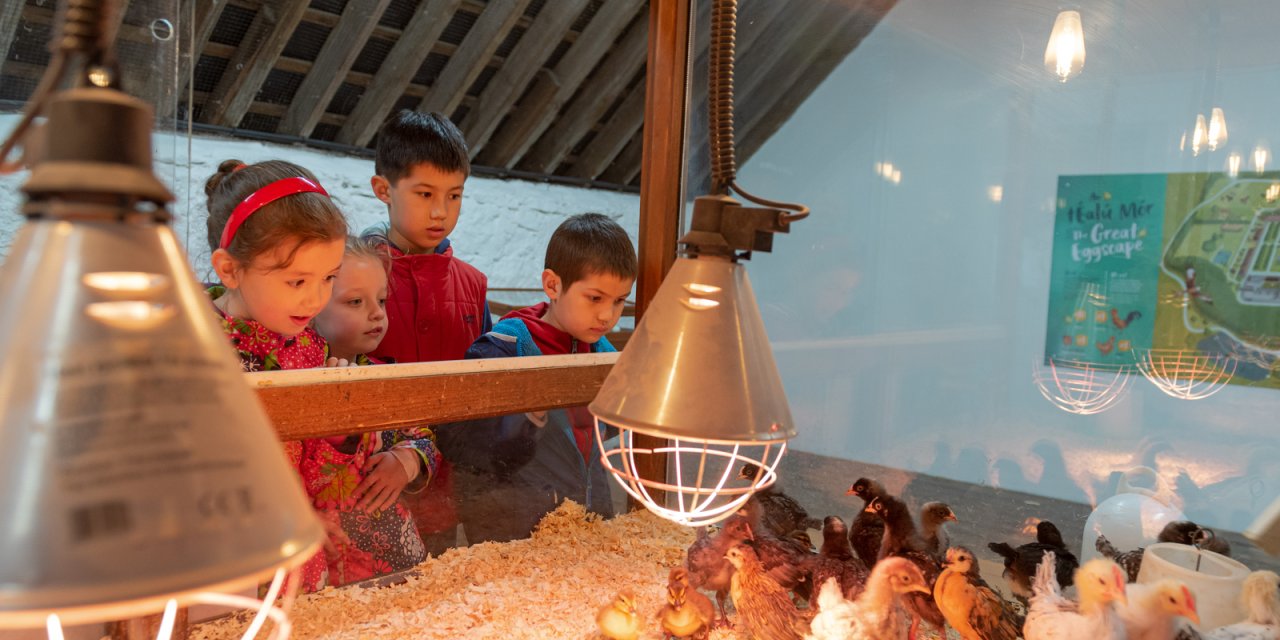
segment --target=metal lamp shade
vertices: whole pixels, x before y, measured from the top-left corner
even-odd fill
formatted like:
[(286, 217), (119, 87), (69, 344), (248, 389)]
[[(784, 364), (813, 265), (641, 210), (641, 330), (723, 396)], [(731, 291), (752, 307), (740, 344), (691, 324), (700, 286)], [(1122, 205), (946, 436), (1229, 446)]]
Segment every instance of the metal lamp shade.
[(205, 589), (229, 590), (251, 585), (277, 568), (299, 564), (318, 548), (325, 535), (231, 350), (169, 227), (151, 222), (77, 222), (38, 219), (22, 226), (0, 278), (0, 489), (0, 627), (42, 626), (51, 612), (70, 625), (159, 611), (167, 600)]
[(704, 257), (677, 259), (589, 409), (600, 421), (657, 437), (729, 443), (777, 443), (795, 436), (795, 429), (781, 381), (745, 267), (726, 259)]

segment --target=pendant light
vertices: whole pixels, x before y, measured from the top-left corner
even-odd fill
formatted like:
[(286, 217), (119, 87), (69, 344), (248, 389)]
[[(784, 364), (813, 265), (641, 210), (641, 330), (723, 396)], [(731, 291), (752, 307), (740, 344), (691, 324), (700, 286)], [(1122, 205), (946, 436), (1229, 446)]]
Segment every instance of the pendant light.
[[(710, 524), (735, 513), (757, 491), (773, 484), (787, 441), (797, 433), (744, 263), (754, 251), (771, 251), (773, 233), (788, 232), (790, 223), (805, 217), (809, 210), (801, 205), (773, 202), (749, 195), (736, 184), (733, 127), (733, 47), (736, 0), (715, 0), (712, 8), (709, 106), (713, 193), (696, 198), (689, 232), (680, 239), (680, 253), (589, 409), (599, 421), (618, 429), (618, 444), (608, 449), (596, 429), (604, 466), (633, 498), (660, 516), (688, 526)], [(668, 464), (666, 481), (640, 476), (643, 456), (663, 454)], [(653, 449), (636, 446), (636, 433), (667, 440), (667, 444)], [(762, 207), (744, 207), (728, 195), (732, 191)]]
[[(59, 9), (54, 53), (45, 76), (0, 154), (5, 170), (17, 169), (8, 157), (38, 114), (49, 118), (38, 143), (25, 138), (32, 174), (24, 186), (26, 223), (19, 229), (0, 277), (0, 457), (0, 628), (47, 627), (52, 637), (62, 624), (83, 624), (164, 612), (170, 628), (175, 607), (211, 599), (201, 593), (237, 591), (277, 576), (269, 601), (279, 590), (283, 570), (301, 564), (320, 547), (324, 534), (253, 391), (248, 386), (168, 223), (170, 194), (152, 172), (150, 138), (153, 119), (149, 106), (121, 91), (114, 56), (100, 34), (111, 10), (123, 10), (100, 0), (70, 0)], [(242, 605), (244, 599), (227, 596), (211, 600)], [(74, 88), (51, 94), (69, 76)], [(258, 622), (278, 614), (263, 608)]]
[(1062, 84), (1081, 73), (1086, 57), (1081, 17), (1080, 12), (1073, 10), (1064, 10), (1059, 13), (1054, 22), (1044, 55), (1044, 65)]

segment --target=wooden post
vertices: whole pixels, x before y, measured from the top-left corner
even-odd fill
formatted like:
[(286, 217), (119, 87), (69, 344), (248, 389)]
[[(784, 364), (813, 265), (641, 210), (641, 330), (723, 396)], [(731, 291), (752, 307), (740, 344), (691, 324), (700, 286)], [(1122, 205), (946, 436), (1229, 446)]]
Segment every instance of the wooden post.
[[(675, 258), (680, 219), (684, 165), (686, 82), (688, 71), (688, 45), (690, 33), (691, 0), (652, 0), (650, 4), (649, 40), (646, 74), (646, 91), (643, 132), (643, 166), (641, 177), (639, 276), (637, 290), (637, 317), (639, 322)], [(665, 455), (643, 456), (638, 472), (644, 478), (665, 483), (667, 475), (667, 461)], [(636, 434), (636, 447), (658, 447), (666, 444), (665, 440)]]

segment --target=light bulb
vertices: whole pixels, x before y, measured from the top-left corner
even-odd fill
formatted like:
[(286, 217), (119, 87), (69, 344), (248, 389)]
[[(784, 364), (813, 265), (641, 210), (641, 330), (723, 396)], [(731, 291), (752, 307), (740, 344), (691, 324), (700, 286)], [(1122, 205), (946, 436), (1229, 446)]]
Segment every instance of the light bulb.
[(1045, 67), (1058, 78), (1060, 82), (1065, 82), (1081, 72), (1085, 62), (1085, 47), (1080, 12), (1072, 10), (1060, 12), (1055, 20), (1044, 56)]
[(1252, 154), (1252, 168), (1256, 173), (1260, 173), (1264, 172), (1269, 160), (1269, 150), (1264, 144), (1260, 144), (1254, 147)]
[(1229, 176), (1233, 178), (1238, 177), (1242, 159), (1241, 153), (1233, 152), (1228, 155), (1226, 163), (1226, 170)]
[(1224, 145), (1228, 139), (1228, 132), (1223, 111), (1220, 107), (1213, 107), (1211, 113), (1211, 117), (1208, 122), (1207, 139), (1207, 144), (1210, 151), (1215, 150)]
[(1192, 141), (1191, 146), (1193, 155), (1198, 155), (1201, 150), (1205, 146), (1208, 135), (1206, 120), (1204, 114), (1197, 114), (1192, 136)]

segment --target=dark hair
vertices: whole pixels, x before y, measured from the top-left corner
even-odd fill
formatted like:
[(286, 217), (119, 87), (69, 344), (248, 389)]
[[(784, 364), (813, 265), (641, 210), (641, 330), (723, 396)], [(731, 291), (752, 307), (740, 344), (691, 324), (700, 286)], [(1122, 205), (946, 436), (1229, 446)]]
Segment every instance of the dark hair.
[(561, 279), (562, 285), (566, 290), (572, 283), (592, 274), (609, 274), (625, 279), (635, 279), (637, 272), (637, 258), (632, 242), (624, 229), (607, 216), (597, 213), (585, 213), (569, 217), (557, 227), (548, 244), (545, 260), (545, 268), (555, 272)]
[[(310, 242), (344, 240), (348, 232), (347, 223), (341, 212), (329, 197), (318, 193), (300, 193), (281, 198), (263, 206), (249, 217), (239, 228), (226, 251), (241, 264), (248, 264), (256, 257), (290, 241), (297, 241), (284, 260), (270, 268), (277, 269), (287, 267), (300, 247)], [(303, 177), (316, 181), (315, 176), (303, 167), (283, 160), (272, 160), (247, 165), (239, 160), (229, 159), (220, 163), (217, 172), (205, 182), (208, 212), (207, 231), (211, 251), (218, 249), (223, 230), (235, 207), (249, 195), (271, 183), (291, 177)]]
[(416, 165), (428, 164), (442, 171), (470, 174), (469, 152), (463, 135), (456, 125), (445, 116), (434, 112), (426, 113), (403, 109), (387, 119), (379, 131), (376, 141), (375, 173), (393, 184), (410, 173)]

